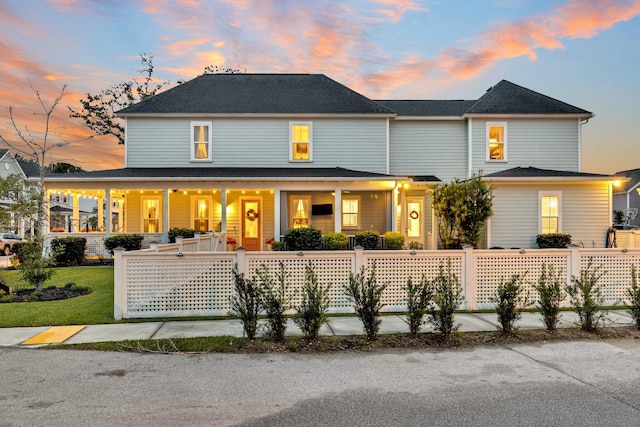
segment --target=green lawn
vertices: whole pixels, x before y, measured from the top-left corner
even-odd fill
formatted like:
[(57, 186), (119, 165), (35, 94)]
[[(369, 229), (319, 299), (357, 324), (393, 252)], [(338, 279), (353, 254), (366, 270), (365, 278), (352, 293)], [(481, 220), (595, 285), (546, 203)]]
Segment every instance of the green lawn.
[[(91, 294), (65, 300), (41, 302), (6, 303), (0, 304), (0, 327), (89, 324), (114, 323), (113, 314), (113, 267), (80, 267), (58, 268), (50, 280), (45, 283), (45, 287), (53, 285), (61, 287), (70, 282), (91, 288)], [(22, 281), (20, 272), (15, 270), (0, 270), (0, 277), (13, 289), (28, 288), (27, 284)]]

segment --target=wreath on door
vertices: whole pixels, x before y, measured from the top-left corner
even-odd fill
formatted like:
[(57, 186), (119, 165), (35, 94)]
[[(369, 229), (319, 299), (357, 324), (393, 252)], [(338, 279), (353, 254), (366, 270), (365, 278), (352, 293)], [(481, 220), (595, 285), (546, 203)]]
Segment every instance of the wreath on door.
[(253, 209), (249, 209), (246, 213), (246, 218), (251, 221), (255, 221), (258, 217), (258, 212), (257, 212)]
[(412, 210), (409, 215), (411, 219), (415, 220), (418, 219), (419, 215), (419, 214), (416, 210)]

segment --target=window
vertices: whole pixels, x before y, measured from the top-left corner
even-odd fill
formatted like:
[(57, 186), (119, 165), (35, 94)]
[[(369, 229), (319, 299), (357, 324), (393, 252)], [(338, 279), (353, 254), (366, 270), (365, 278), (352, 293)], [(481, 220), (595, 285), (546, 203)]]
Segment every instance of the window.
[(193, 229), (198, 232), (207, 232), (211, 230), (210, 225), (210, 212), (212, 201), (211, 197), (199, 196), (191, 196), (191, 214)]
[(351, 228), (360, 228), (360, 196), (351, 196), (345, 197), (343, 194), (342, 203), (342, 227), (346, 229)]
[(162, 205), (160, 197), (141, 197), (143, 216), (142, 231), (146, 233), (158, 233), (162, 232), (161, 227), (161, 207)]
[(487, 122), (487, 161), (506, 161), (507, 159), (506, 151), (507, 141), (507, 127), (506, 123), (495, 123)]
[(211, 134), (211, 122), (191, 122), (191, 161), (196, 162), (212, 162)]
[(312, 122), (290, 122), (290, 161), (312, 161)]
[(311, 196), (293, 196), (291, 200), (291, 208), (292, 228), (296, 228), (307, 227), (311, 225), (310, 217), (311, 213)]
[(540, 234), (561, 233), (561, 213), (562, 209), (561, 204), (561, 192), (540, 192), (539, 195), (540, 217)]

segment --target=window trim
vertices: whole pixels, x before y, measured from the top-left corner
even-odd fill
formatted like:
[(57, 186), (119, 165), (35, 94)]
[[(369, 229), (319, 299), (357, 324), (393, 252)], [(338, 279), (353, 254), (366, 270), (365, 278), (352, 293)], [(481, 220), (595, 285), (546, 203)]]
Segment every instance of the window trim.
[[(313, 121), (289, 121), (289, 162), (293, 162), (297, 163), (302, 162), (313, 162)], [(309, 136), (308, 149), (309, 159), (293, 159), (293, 126), (309, 126)]]
[[(507, 151), (508, 145), (508, 131), (507, 122), (490, 122), (486, 122), (485, 144), (485, 152), (486, 162), (496, 163), (508, 161)], [(489, 134), (491, 126), (502, 126), (504, 130), (503, 132), (504, 136), (502, 144), (503, 146), (503, 159), (492, 159), (490, 155), (490, 134)]]
[[(341, 217), (340, 221), (341, 225), (341, 229), (346, 230), (358, 230), (361, 228), (362, 214), (362, 203), (360, 195), (342, 194), (341, 199), (341, 211), (340, 213)], [(345, 213), (344, 208), (344, 202), (348, 200), (356, 200), (358, 203), (358, 210), (356, 214), (357, 216), (357, 226), (349, 226), (344, 224), (344, 217)]]
[[(212, 121), (190, 121), (190, 161), (200, 163), (209, 163), (213, 162), (212, 155)], [(198, 159), (195, 157), (196, 151), (196, 145), (194, 139), (195, 126), (208, 126), (208, 135), (207, 159)]]
[(557, 197), (558, 205), (558, 229), (557, 233), (562, 233), (562, 191), (538, 191), (538, 234), (549, 234), (547, 233), (543, 233), (542, 228), (542, 197)]

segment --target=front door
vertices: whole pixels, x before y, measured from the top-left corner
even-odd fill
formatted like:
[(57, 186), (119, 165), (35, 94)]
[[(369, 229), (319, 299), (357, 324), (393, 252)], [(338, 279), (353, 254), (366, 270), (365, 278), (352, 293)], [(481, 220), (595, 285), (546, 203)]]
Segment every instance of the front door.
[(242, 202), (242, 211), (243, 215), (242, 220), (242, 229), (241, 244), (247, 251), (258, 251), (262, 250), (261, 237), (261, 201), (258, 199), (244, 199)]
[(424, 222), (423, 215), (423, 202), (422, 198), (415, 198), (407, 197), (407, 203), (406, 210), (407, 214), (406, 243), (417, 242), (424, 244), (423, 231), (423, 226)]

